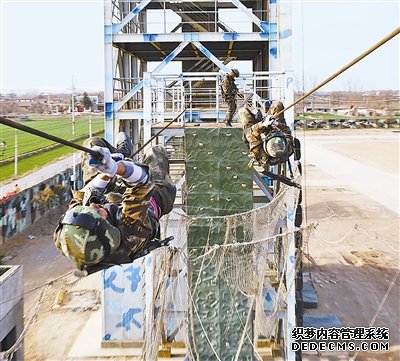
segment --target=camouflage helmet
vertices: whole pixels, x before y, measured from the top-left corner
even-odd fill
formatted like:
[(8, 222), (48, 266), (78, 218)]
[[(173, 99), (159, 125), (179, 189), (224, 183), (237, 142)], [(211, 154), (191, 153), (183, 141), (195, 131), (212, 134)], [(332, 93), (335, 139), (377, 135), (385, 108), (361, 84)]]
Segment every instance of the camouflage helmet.
[(235, 77), (238, 77), (240, 74), (238, 70), (239, 69), (234, 68), (230, 70), (232, 71), (231, 72), (235, 74)]
[[(284, 111), (284, 106), (282, 102), (280, 101), (273, 101), (269, 108), (267, 112), (267, 115), (270, 115), (275, 118), (273, 119), (279, 120), (283, 120), (284, 118), (284, 114), (283, 109)], [(279, 113), (281, 113), (277, 116), (275, 116)]]
[(290, 151), (288, 142), (286, 138), (282, 132), (276, 131), (277, 132), (272, 132), (264, 139), (263, 146), (265, 152), (270, 158), (268, 162), (271, 165), (281, 163), (286, 161), (290, 155)]
[(116, 251), (121, 242), (121, 237), (118, 228), (114, 227), (104, 218), (103, 218), (95, 208), (88, 206), (76, 206), (65, 213), (61, 219), (55, 233), (55, 239), (56, 245), (62, 252), (65, 256), (75, 263), (78, 269), (83, 270), (86, 266), (90, 266), (101, 262), (112, 253)]

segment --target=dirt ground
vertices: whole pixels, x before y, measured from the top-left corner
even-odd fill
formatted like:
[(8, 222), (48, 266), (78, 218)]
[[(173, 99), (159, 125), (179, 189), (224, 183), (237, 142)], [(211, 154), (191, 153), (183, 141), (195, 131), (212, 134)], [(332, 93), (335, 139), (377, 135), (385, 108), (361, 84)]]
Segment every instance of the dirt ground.
[[(311, 272), (313, 283), (318, 295), (318, 309), (306, 311), (310, 314), (318, 314), (331, 313), (336, 315), (345, 327), (364, 327), (377, 326), (388, 327), (390, 334), (390, 353), (359, 353), (356, 360), (400, 360), (400, 279), (399, 262), (400, 258), (399, 225), (399, 215), (389, 210), (360, 192), (321, 170), (311, 163), (306, 163), (305, 174), (305, 216), (307, 223), (319, 222), (305, 250), (306, 256), (305, 269)], [(378, 170), (383, 170), (389, 175), (397, 175), (397, 188), (392, 190), (392, 196), (399, 198), (399, 140), (398, 135), (390, 141), (379, 139), (391, 133), (377, 131), (357, 132), (358, 139), (345, 141), (347, 136), (355, 136), (349, 131), (332, 133), (324, 132), (306, 135), (305, 142), (309, 141), (318, 136), (326, 136), (326, 148)], [(372, 172), (371, 179), (385, 186), (385, 180), (376, 178)], [(338, 135), (342, 137), (329, 142), (330, 138)], [(363, 139), (359, 138), (369, 135)]]
[[(381, 326), (390, 328), (390, 353), (361, 353), (354, 355), (358, 361), (400, 360), (400, 272), (399, 215), (309, 162), (305, 153), (303, 201), (303, 222), (318, 223), (304, 248), (304, 269), (310, 274), (318, 296), (318, 309), (307, 310), (307, 314), (335, 314), (344, 326), (353, 327)], [(26, 361), (64, 361), (74, 340), (90, 316), (91, 310), (77, 311), (52, 308), (56, 299), (60, 297), (59, 291), (77, 280), (70, 273), (72, 267), (70, 262), (60, 255), (53, 245), (52, 233), (59, 215), (55, 214), (50, 218), (44, 219), (9, 241), (1, 253), (13, 257), (6, 262), (12, 264), (23, 264), (25, 279), (25, 310), (28, 315), (40, 291), (29, 292), (48, 281), (61, 277), (51, 285), (37, 316), (37, 321), (29, 331), (24, 344)], [(378, 140), (381, 135), (393, 135), (392, 130), (356, 130), (306, 132), (298, 135), (303, 143), (312, 142), (315, 137), (338, 137), (340, 144), (335, 140), (327, 143), (326, 147), (333, 151), (374, 168), (399, 176), (399, 150), (398, 133), (392, 142)], [(365, 135), (364, 142), (361, 137), (357, 146), (346, 136)], [(30, 234), (36, 235), (36, 240), (27, 240)], [(399, 188), (393, 190), (393, 195), (398, 197)], [(336, 360), (335, 355), (331, 355), (330, 360)], [(370, 135), (375, 141), (371, 142)]]

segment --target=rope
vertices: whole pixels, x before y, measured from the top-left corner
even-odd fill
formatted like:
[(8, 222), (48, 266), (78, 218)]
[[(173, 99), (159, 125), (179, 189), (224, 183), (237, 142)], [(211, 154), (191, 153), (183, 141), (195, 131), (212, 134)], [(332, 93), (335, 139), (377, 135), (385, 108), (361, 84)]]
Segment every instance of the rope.
[(341, 74), (347, 70), (361, 60), (370, 54), (388, 41), (397, 36), (400, 32), (400, 27), (392, 32), (386, 36), (380, 41), (354, 59), (349, 63), (330, 76), (318, 85), (316, 86), (287, 107), (276, 114), (276, 118), (283, 112), (288, 110), (316, 91)]
[[(33, 288), (23, 293), (22, 296), (23, 296), (30, 293), (40, 289), (48, 285), (52, 285), (57, 281), (62, 279), (63, 278), (68, 276), (69, 275), (73, 275), (73, 272), (69, 272), (65, 274), (56, 278), (41, 285)], [(16, 296), (11, 298), (10, 298), (2, 302), (0, 302), (0, 306), (1, 305), (8, 302), (18, 298), (21, 296)], [(73, 284), (79, 281), (79, 277), (78, 279), (70, 284), (71, 285), (75, 285)]]
[(187, 105), (182, 112), (165, 126), (153, 136), (146, 142), (137, 150), (133, 153), (132, 158), (139, 153), (149, 144), (156, 138), (166, 129), (171, 125), (177, 120), (178, 120), (181, 115), (187, 110)]
[(363, 232), (369, 237), (378, 241), (382, 241), (388, 245), (393, 251), (400, 253), (400, 250), (393, 247), (389, 240), (385, 239), (381, 239), (380, 237), (371, 235), (369, 231), (363, 227), (357, 224), (353, 227), (356, 227), (354, 228)]
[(247, 242), (233, 243), (217, 245), (211, 246), (210, 250), (194, 259), (192, 259), (192, 261), (201, 259), (222, 248), (234, 248), (253, 245), (266, 242), (266, 241), (275, 239), (275, 238), (292, 234), (302, 230), (306, 231), (310, 230), (315, 229), (315, 225), (316, 224), (312, 223), (305, 227), (301, 227), (293, 229), (295, 230), (283, 232), (269, 237), (258, 240), (251, 241)]
[[(253, 308), (256, 298), (254, 295), (249, 301), (248, 313), (245, 325), (244, 324), (243, 331), (239, 344), (237, 348), (237, 350), (234, 361), (238, 361), (240, 356), (240, 353), (243, 346), (245, 340), (245, 336), (249, 337), (248, 336), (247, 332), (247, 328), (249, 324), (251, 321), (252, 314), (251, 309)], [(240, 320), (242, 319), (240, 318), (239, 318)]]
[[(370, 322), (368, 327), (371, 327), (375, 322), (381, 310), (395, 284), (397, 280), (400, 275), (400, 270), (398, 270), (395, 274), (383, 297), (375, 313)], [(360, 350), (355, 351), (357, 352), (348, 360), (355, 361), (357, 357), (360, 352)]]
[[(142, 150), (156, 138), (166, 129), (170, 126), (177, 120), (178, 120), (183, 113), (187, 110), (188, 106), (186, 106), (181, 113), (177, 116), (165, 126), (161, 129), (153, 136), (146, 142), (137, 150), (133, 153), (132, 158), (142, 151)], [(192, 98), (192, 103), (197, 98), (201, 89), (199, 85), (195, 94)], [(200, 85), (205, 81), (206, 80), (201, 80)], [(203, 106), (205, 107), (200, 108), (200, 110), (205, 108), (207, 106)]]
[[(190, 290), (190, 286), (188, 282), (188, 293), (190, 297), (191, 302), (190, 302), (194, 309), (201, 328), (207, 341), (215, 356), (218, 361), (223, 361), (219, 358), (218, 354), (213, 346), (212, 342), (211, 342), (205, 329), (199, 314), (195, 303), (194, 301), (192, 292)], [(193, 322), (192, 320), (192, 324), (193, 326)]]
[[(324, 236), (320, 235), (319, 236), (318, 235), (319, 239), (328, 244), (336, 244), (340, 243), (348, 238), (351, 234), (354, 231), (355, 227), (352, 227), (349, 231), (340, 238), (339, 239), (335, 241), (331, 241), (325, 238)], [(317, 231), (315, 233), (317, 236)]]
[(21, 130), (40, 137), (45, 138), (64, 145), (86, 152), (90, 154), (94, 157), (101, 160), (102, 156), (98, 152), (88, 148), (82, 146), (61, 138), (52, 135), (47, 133), (27, 126), (11, 120), (4, 117), (0, 116), (0, 123), (13, 128)]

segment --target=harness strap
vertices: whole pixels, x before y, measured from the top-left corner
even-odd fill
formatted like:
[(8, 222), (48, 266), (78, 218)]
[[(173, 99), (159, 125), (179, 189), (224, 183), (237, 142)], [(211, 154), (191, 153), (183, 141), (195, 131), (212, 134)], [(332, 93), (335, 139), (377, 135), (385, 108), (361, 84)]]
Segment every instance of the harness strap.
[(150, 204), (153, 209), (154, 214), (158, 220), (160, 218), (161, 214), (159, 207), (155, 199), (153, 198), (155, 197), (150, 197)]

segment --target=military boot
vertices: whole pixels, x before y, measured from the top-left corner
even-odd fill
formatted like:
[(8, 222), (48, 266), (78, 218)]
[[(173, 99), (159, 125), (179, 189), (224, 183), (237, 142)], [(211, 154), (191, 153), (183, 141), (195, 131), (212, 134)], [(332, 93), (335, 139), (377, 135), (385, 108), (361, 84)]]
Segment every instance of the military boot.
[(169, 174), (169, 162), (164, 148), (160, 146), (154, 146), (154, 147), (147, 149), (144, 154), (143, 163), (149, 167), (150, 179), (154, 183), (155, 187), (153, 194), (153, 196), (160, 208), (161, 215), (167, 214), (172, 210), (176, 195), (176, 188)]
[(145, 165), (149, 166), (151, 179), (154, 180), (163, 180), (167, 177), (169, 177), (169, 169), (170, 171), (169, 163), (166, 152), (164, 147), (158, 145), (147, 149), (144, 153), (144, 156), (142, 161)]
[(122, 154), (125, 158), (129, 158), (131, 157), (133, 148), (131, 140), (127, 134), (123, 132), (120, 132), (117, 136), (116, 142), (116, 146), (117, 152)]

